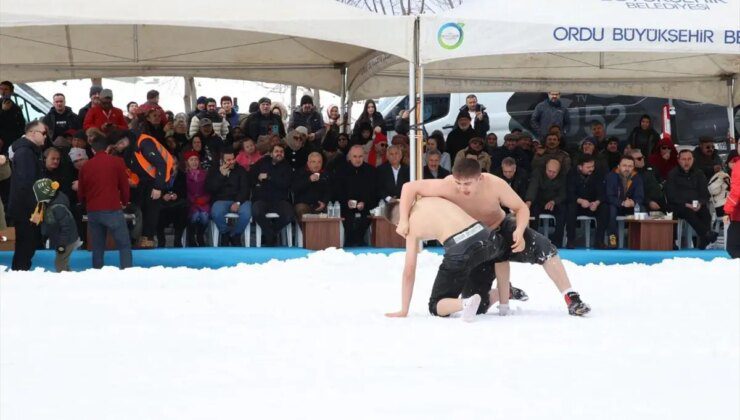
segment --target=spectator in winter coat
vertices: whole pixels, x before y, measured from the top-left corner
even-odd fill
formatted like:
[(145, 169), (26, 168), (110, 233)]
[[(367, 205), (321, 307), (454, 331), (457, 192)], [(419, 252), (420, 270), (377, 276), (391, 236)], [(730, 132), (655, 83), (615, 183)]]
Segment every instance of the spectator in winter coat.
[(631, 154), (635, 164), (635, 169), (638, 175), (642, 180), (644, 192), (644, 201), (648, 211), (660, 211), (667, 212), (667, 205), (662, 187), (655, 176), (655, 170), (651, 167), (645, 165), (645, 157), (640, 149), (634, 149)]
[(570, 126), (570, 120), (568, 110), (562, 103), (560, 99), (560, 92), (556, 91), (552, 91), (548, 93), (548, 98), (536, 106), (531, 117), (531, 126), (538, 138), (544, 140), (549, 131), (550, 127), (554, 125), (561, 127), (563, 136), (569, 132)]
[(666, 138), (659, 140), (657, 150), (650, 154), (648, 158), (649, 165), (657, 170), (656, 176), (662, 184), (667, 178), (671, 170), (678, 166), (678, 153), (674, 145), (671, 140)]
[[(8, 179), (11, 177), (12, 173), (10, 162), (5, 155), (0, 155), (0, 182)], [(0, 197), (0, 230), (6, 229), (7, 227), (5, 215), (4, 205), (2, 200)]]
[(721, 170), (718, 172), (714, 173), (708, 182), (708, 189), (710, 196), (710, 203), (714, 210), (716, 217), (720, 217), (724, 216), (724, 205), (728, 196), (730, 187), (730, 175)]
[(377, 106), (374, 100), (368, 99), (365, 103), (363, 111), (355, 123), (352, 134), (353, 137), (359, 137), (359, 128), (366, 124), (371, 126), (373, 133), (381, 133), (386, 134), (385, 125), (382, 114), (377, 111)]
[(316, 109), (313, 102), (313, 98), (309, 95), (303, 95), (300, 101), (300, 106), (294, 110), (289, 122), (288, 130), (294, 130), (299, 127), (304, 127), (306, 130), (306, 143), (312, 152), (320, 148), (320, 141), (324, 138), (325, 132), (324, 122), (320, 113)]
[(678, 160), (679, 165), (670, 172), (664, 187), (668, 204), (678, 219), (684, 219), (694, 230), (699, 238), (698, 249), (704, 249), (716, 240), (719, 235), (711, 230), (711, 217), (708, 207), (710, 203), (707, 181), (702, 171), (694, 166), (694, 160), (693, 153), (688, 150), (681, 150)]
[(535, 156), (532, 161), (532, 171), (533, 173), (544, 170), (544, 166), (549, 160), (554, 159), (559, 161), (561, 165), (561, 171), (565, 177), (571, 167), (571, 159), (568, 153), (560, 148), (561, 141), (561, 137), (556, 134), (548, 134), (545, 139), (545, 150), (543, 154)]
[(143, 105), (148, 105), (148, 107), (159, 110), (158, 114), (160, 119), (158, 124), (162, 127), (165, 127), (169, 121), (168, 117), (166, 113), (159, 104), (159, 99), (160, 93), (156, 90), (151, 90), (147, 92), (146, 103)]
[(565, 174), (561, 170), (561, 162), (554, 158), (547, 161), (544, 170), (533, 172), (527, 192), (525, 204), (530, 208), (530, 216), (535, 218), (534, 222), (537, 223), (540, 214), (549, 214), (554, 216), (556, 220), (553, 243), (560, 247), (562, 246), (564, 232), (566, 221), (566, 206), (567, 190)]
[(49, 112), (46, 114), (42, 120), (46, 126), (51, 130), (50, 138), (55, 139), (61, 136), (65, 136), (69, 130), (77, 130), (81, 127), (79, 121), (79, 117), (73, 112), (71, 108), (66, 106), (66, 101), (65, 96), (61, 93), (57, 93), (53, 95), (53, 105)]
[(469, 140), (469, 146), (459, 151), (456, 156), (453, 165), (464, 159), (473, 159), (478, 161), (481, 167), (482, 172), (490, 172), (491, 164), (491, 157), (485, 151), (483, 140), (477, 136)]
[[(256, 184), (254, 192), (252, 209), (254, 218), (261, 228), (265, 239), (263, 243), (266, 246), (274, 246), (277, 242), (277, 235), (281, 230), (295, 219), (293, 207), (290, 201), (290, 189), (293, 173), (291, 166), (285, 161), (285, 146), (278, 144), (273, 146), (271, 153), (253, 166), (252, 173), (256, 180)], [(268, 213), (276, 213), (279, 217), (267, 219)]]
[(523, 169), (519, 168), (515, 159), (511, 157), (505, 157), (499, 168), (494, 171), (494, 174), (508, 183), (511, 188), (515, 191), (520, 198), (524, 201), (526, 200), (526, 195), (529, 184), (529, 174)]
[(36, 203), (33, 193), (34, 182), (42, 177), (41, 149), (45, 142), (48, 128), (37, 120), (26, 125), (25, 134), (12, 144), (13, 155), (12, 159), (13, 167), (13, 173), (10, 179), (10, 190), (7, 214), (14, 223), (16, 234), (16, 245), (12, 262), (12, 270), (30, 270), (31, 262), (40, 239), (40, 228), (29, 221), (29, 217), (33, 213)]
[(613, 171), (619, 164), (623, 155), (619, 150), (619, 142), (618, 138), (614, 137), (608, 137), (605, 149), (598, 153), (597, 160), (600, 166), (606, 169), (606, 171)]
[(206, 188), (206, 180), (208, 171), (201, 167), (199, 154), (194, 151), (189, 151), (184, 153), (184, 158), (186, 162), (186, 182), (188, 213), (187, 245), (199, 247), (205, 246), (205, 231), (210, 221), (210, 207), (211, 197)]
[(645, 114), (640, 117), (639, 125), (632, 130), (628, 137), (627, 144), (631, 146), (634, 149), (640, 149), (644, 156), (649, 156), (656, 151), (660, 140), (660, 135), (653, 129), (651, 117)]
[(104, 89), (100, 92), (99, 105), (93, 106), (86, 114), (82, 129), (87, 130), (91, 128), (96, 128), (105, 133), (107, 133), (116, 129), (121, 130), (128, 130), (128, 125), (124, 118), (122, 110), (112, 105), (113, 95), (111, 89)]
[(79, 122), (81, 126), (85, 122), (86, 115), (92, 107), (100, 105), (100, 94), (103, 89), (101, 86), (94, 85), (90, 87), (89, 94), (90, 101), (78, 111)]
[(451, 169), (451, 161), (450, 156), (447, 152), (443, 152), (440, 148), (440, 144), (438, 139), (435, 135), (435, 132), (427, 139), (426, 143), (425, 152), (423, 156), (423, 164), (426, 165), (428, 164), (428, 157), (430, 153), (437, 152), (440, 158), (439, 164), (448, 174)]
[(437, 150), (426, 151), (426, 164), (423, 170), (423, 179), (442, 179), (451, 174), (448, 170), (441, 166), (441, 153)]
[(193, 151), (197, 153), (200, 160), (200, 164), (202, 169), (208, 170), (217, 163), (219, 159), (218, 154), (213, 152), (210, 147), (204, 144), (202, 137), (199, 133), (191, 138), (190, 143), (184, 150), (187, 151)]
[(732, 258), (740, 258), (740, 166), (740, 156), (736, 155), (727, 160), (729, 165), (731, 174), (731, 183), (730, 190), (723, 209), (724, 215), (724, 222), (725, 226), (730, 225), (727, 231), (726, 246), (727, 251)]
[(472, 126), (476, 133), (477, 137), (485, 138), (490, 128), (490, 124), (488, 115), (485, 111), (486, 107), (478, 103), (477, 97), (473, 94), (469, 94), (466, 98), (466, 104), (460, 108), (459, 113), (467, 113), (470, 117)]
[(188, 220), (187, 183), (186, 178), (186, 174), (178, 169), (176, 169), (173, 175), (173, 180), (163, 192), (161, 198), (161, 207), (157, 227), (157, 248), (164, 248), (166, 245), (165, 229), (171, 225), (174, 230), (174, 247), (177, 248), (183, 247), (182, 239)]
[(465, 113), (461, 113), (457, 115), (456, 125), (448, 135), (446, 142), (446, 150), (449, 154), (451, 158), (456, 158), (458, 152), (468, 146), (470, 139), (476, 137), (476, 133), (471, 124), (471, 120), (469, 114)]
[[(228, 151), (222, 154), (219, 166), (210, 167), (206, 180), (206, 189), (211, 195), (211, 218), (216, 225), (221, 236), (220, 241), (220, 246), (241, 246), (241, 237), (250, 222), (252, 215), (252, 208), (250, 200), (252, 185), (249, 175), (241, 166), (237, 165), (233, 152)], [(226, 219), (226, 213), (234, 213), (239, 216), (234, 223)]]
[(264, 97), (259, 100), (259, 111), (251, 114), (245, 121), (243, 129), (247, 136), (253, 139), (257, 139), (258, 148), (259, 150), (259, 137), (265, 135), (277, 135), (281, 138), (284, 138), (286, 134), (285, 127), (280, 116), (276, 115), (271, 112), (271, 108), (272, 104), (270, 98)]
[(606, 187), (605, 196), (609, 211), (607, 231), (608, 235), (608, 248), (617, 248), (617, 221), (615, 217), (633, 214), (636, 206), (644, 207), (644, 192), (642, 180), (634, 169), (635, 167), (634, 161), (631, 156), (622, 156), (619, 165), (615, 170), (608, 173), (606, 177)]
[(585, 138), (584, 140), (591, 140), (595, 144), (598, 151), (602, 151), (606, 148), (607, 142), (607, 138), (606, 131), (604, 125), (601, 121), (593, 121), (590, 128), (591, 130), (591, 135)]
[(8, 81), (0, 82), (0, 145), (1, 143), (0, 152), (6, 155), (11, 144), (21, 137), (24, 133), (26, 122), (22, 111), (18, 105), (13, 102), (12, 95), (14, 92), (14, 85)]
[(699, 139), (699, 146), (695, 148), (693, 152), (694, 158), (694, 165), (704, 173), (706, 179), (710, 179), (714, 174), (716, 172), (722, 170), (722, 161), (714, 146), (714, 142), (713, 138), (704, 136)]
[(518, 147), (518, 134), (510, 133), (504, 136), (504, 143), (503, 147), (493, 149), (493, 155), (491, 155), (491, 167), (494, 171), (500, 168), (504, 159), (511, 157), (516, 161), (517, 167), (530, 173), (532, 158)]
[(577, 217), (582, 216), (594, 217), (596, 221), (596, 248), (603, 248), (603, 239), (609, 214), (609, 210), (604, 198), (605, 187), (603, 174), (596, 170), (596, 163), (592, 155), (584, 155), (573, 170), (569, 172), (568, 177), (567, 213), (566, 234), (568, 239), (567, 248), (571, 249), (575, 248), (576, 229)]
[(70, 203), (66, 194), (59, 190), (59, 183), (43, 177), (35, 182), (33, 188), (34, 195), (41, 208), (31, 216), (32, 222), (40, 226), (41, 232), (49, 241), (49, 248), (55, 250), (55, 268), (57, 272), (70, 271), (69, 260), (72, 252), (82, 244), (79, 238), (77, 226), (70, 208)]
[(256, 148), (256, 145), (253, 139), (246, 137), (242, 143), (242, 148), (239, 152), (236, 158), (237, 163), (243, 167), (246, 171), (250, 171), (251, 166), (258, 162), (262, 158), (262, 154), (259, 153)]
[(304, 214), (314, 214), (326, 212), (327, 206), (331, 198), (330, 181), (328, 175), (323, 169), (323, 156), (318, 152), (312, 152), (308, 157), (306, 166), (295, 172), (292, 182), (292, 190), (295, 196), (295, 212), (297, 221), (301, 221)]
[(400, 199), (401, 189), (404, 183), (409, 182), (410, 178), (409, 166), (401, 164), (402, 156), (402, 152), (399, 146), (394, 145), (389, 147), (386, 154), (387, 162), (379, 166), (376, 171), (377, 177), (376, 184), (379, 198), (389, 202), (393, 199)]
[(342, 217), (344, 218), (345, 242), (345, 247), (356, 246), (366, 246), (367, 244), (364, 239), (365, 234), (370, 224), (368, 217), (369, 211), (377, 201), (377, 196), (375, 183), (376, 177), (376, 169), (364, 162), (364, 152), (361, 146), (353, 146), (349, 151), (349, 164), (343, 166), (337, 170), (335, 195), (340, 203)]
[(230, 131), (240, 126), (239, 121), (240, 117), (237, 111), (234, 107), (232, 98), (229, 96), (222, 96), (220, 100), (223, 117), (227, 122), (229, 126)]
[(285, 140), (287, 146), (284, 150), (284, 159), (290, 166), (293, 171), (299, 170), (305, 167), (308, 159), (309, 149), (306, 144), (308, 135), (305, 127), (300, 126), (289, 132)]
[(207, 124), (202, 120), (206, 119), (211, 122), (214, 133), (222, 139), (225, 139), (229, 133), (229, 122), (220, 116), (217, 110), (216, 100), (212, 98), (208, 98), (207, 102), (206, 109), (193, 116), (190, 123), (189, 134), (191, 137), (200, 131), (201, 125)]

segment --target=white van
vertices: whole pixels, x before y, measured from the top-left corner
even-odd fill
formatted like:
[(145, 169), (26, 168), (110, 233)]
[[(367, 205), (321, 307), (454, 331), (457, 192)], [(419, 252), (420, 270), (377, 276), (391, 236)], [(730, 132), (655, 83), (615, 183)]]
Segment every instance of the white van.
[[(624, 142), (632, 129), (638, 125), (641, 116), (645, 114), (652, 116), (654, 128), (660, 133), (662, 125), (662, 107), (669, 102), (665, 98), (642, 97), (619, 95), (575, 94), (562, 94), (561, 99), (569, 109), (571, 126), (566, 140), (569, 144), (577, 143), (590, 134), (590, 125), (594, 120), (604, 123), (608, 135), (616, 136)], [(536, 105), (546, 99), (547, 93), (505, 92), (476, 93), (478, 103), (486, 107), (490, 122), (490, 131), (496, 133), (501, 145), (505, 134), (516, 128), (531, 132), (530, 118)], [(696, 145), (700, 136), (713, 136), (718, 143), (718, 149), (722, 149), (729, 129), (726, 107), (680, 100), (673, 100), (677, 118), (672, 132), (680, 145)], [(446, 135), (451, 131), (460, 108), (464, 106), (469, 93), (424, 94), (424, 127), (428, 134), (439, 129)], [(378, 102), (378, 108), (386, 120), (386, 127), (389, 132), (394, 130), (395, 119), (401, 110), (408, 109), (408, 96), (381, 98)]]
[(53, 104), (35, 90), (25, 83), (14, 84), (14, 92), (11, 99), (19, 106), (23, 113), (24, 119), (28, 122), (38, 119), (42, 119), (49, 111), (53, 105)]

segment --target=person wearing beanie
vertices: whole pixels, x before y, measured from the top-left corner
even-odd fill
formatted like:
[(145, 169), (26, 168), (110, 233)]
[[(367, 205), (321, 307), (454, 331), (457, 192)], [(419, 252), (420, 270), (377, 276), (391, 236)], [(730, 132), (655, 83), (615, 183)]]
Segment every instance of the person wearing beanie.
[(194, 116), (201, 112), (206, 110), (206, 107), (208, 98), (204, 96), (201, 96), (197, 98), (196, 103), (196, 108), (187, 114), (188, 119), (187, 122), (189, 128), (191, 121)]
[(459, 113), (457, 117), (455, 126), (448, 135), (446, 142), (446, 150), (454, 160), (458, 153), (459, 152), (467, 147), (471, 138), (477, 137), (476, 132), (471, 123), (471, 119), (469, 113)]
[(279, 116), (272, 113), (272, 103), (269, 98), (263, 97), (258, 102), (258, 111), (252, 114), (243, 122), (243, 131), (246, 136), (253, 139), (257, 139), (258, 145), (260, 136), (277, 134), (282, 140), (286, 135), (286, 131), (283, 122)]
[(43, 178), (36, 181), (33, 186), (33, 193), (38, 203), (36, 210), (31, 217), (31, 222), (40, 225), (42, 236), (49, 238), (49, 247), (56, 251), (54, 264), (57, 272), (70, 271), (69, 260), (72, 252), (82, 244), (79, 237), (76, 221), (71, 211), (69, 199), (65, 193), (59, 190), (59, 183), (48, 178)]
[(471, 120), (471, 123), (478, 137), (485, 138), (490, 128), (490, 124), (488, 115), (485, 111), (486, 107), (478, 103), (477, 96), (473, 94), (469, 94), (466, 98), (466, 103), (459, 109), (459, 113), (464, 113), (468, 114)]
[(100, 94), (103, 89), (102, 86), (94, 85), (90, 87), (89, 94), (90, 101), (77, 112), (80, 127), (84, 123), (87, 112), (94, 106), (100, 105)]
[(619, 151), (619, 139), (613, 136), (607, 137), (605, 149), (597, 154), (597, 162), (602, 168), (606, 168), (607, 171), (613, 171), (618, 166), (623, 154)]
[(306, 145), (310, 151), (317, 151), (321, 149), (321, 141), (325, 135), (326, 131), (321, 113), (317, 110), (310, 95), (303, 95), (300, 101), (300, 106), (295, 109), (292, 114), (289, 122), (288, 129), (293, 130), (299, 127), (305, 127), (307, 130)]
[(490, 173), (491, 165), (491, 157), (485, 150), (483, 139), (479, 137), (474, 137), (469, 140), (469, 146), (459, 151), (455, 157), (453, 167), (460, 161), (464, 159), (473, 159), (479, 162), (482, 172)]

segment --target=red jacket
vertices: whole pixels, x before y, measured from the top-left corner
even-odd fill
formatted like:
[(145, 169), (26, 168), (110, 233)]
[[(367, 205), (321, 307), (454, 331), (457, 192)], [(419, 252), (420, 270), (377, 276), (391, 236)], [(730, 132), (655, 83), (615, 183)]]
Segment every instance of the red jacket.
[(129, 202), (130, 192), (125, 163), (121, 158), (112, 156), (102, 151), (97, 153), (80, 169), (78, 183), (78, 197), (80, 202), (84, 203), (87, 211), (109, 211), (120, 210)]
[(120, 130), (128, 130), (128, 126), (121, 109), (113, 107), (107, 111), (103, 110), (100, 106), (94, 106), (86, 113), (82, 129), (87, 130), (94, 127), (102, 130), (102, 126), (107, 123), (113, 125)]
[(736, 222), (740, 222), (740, 164), (736, 164), (731, 175), (731, 182), (729, 194), (727, 197), (724, 207), (725, 214), (729, 216), (730, 220)]

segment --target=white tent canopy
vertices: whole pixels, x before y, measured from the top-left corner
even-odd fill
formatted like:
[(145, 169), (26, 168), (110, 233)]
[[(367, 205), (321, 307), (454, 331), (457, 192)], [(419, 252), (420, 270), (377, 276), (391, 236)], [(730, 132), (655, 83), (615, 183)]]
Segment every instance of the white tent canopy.
[[(584, 0), (576, 2), (568, 0), (466, 0), (463, 5), (444, 14), (420, 17), (420, 62), (424, 67), (424, 93), (460, 91), (544, 91), (555, 89), (571, 92), (608, 93), (676, 98), (721, 104), (728, 104), (727, 83), (740, 73), (740, 0), (708, 1), (682, 0)], [(406, 93), (408, 69), (402, 61), (388, 55), (384, 69), (359, 76), (354, 86), (356, 97), (393, 95)], [(734, 91), (734, 103), (740, 103), (740, 88)]]
[(3, 0), (0, 4), (0, 79), (21, 82), (99, 77), (114, 77), (159, 75), (242, 79), (302, 85), (340, 93), (342, 81), (340, 72), (343, 67), (361, 67), (379, 51), (408, 60), (412, 55), (412, 44), (402, 41), (412, 38), (413, 18), (385, 17), (340, 4), (332, 0), (243, 0), (227, 4), (210, 4), (194, 0), (159, 0), (141, 3), (118, 0), (101, 1), (79, 0)]

